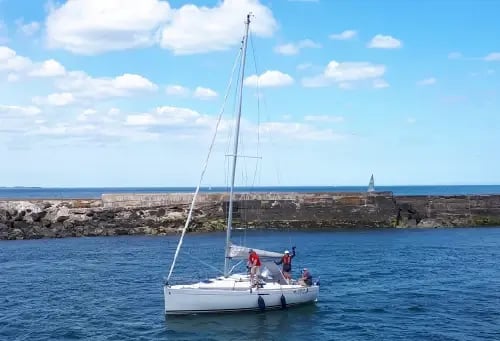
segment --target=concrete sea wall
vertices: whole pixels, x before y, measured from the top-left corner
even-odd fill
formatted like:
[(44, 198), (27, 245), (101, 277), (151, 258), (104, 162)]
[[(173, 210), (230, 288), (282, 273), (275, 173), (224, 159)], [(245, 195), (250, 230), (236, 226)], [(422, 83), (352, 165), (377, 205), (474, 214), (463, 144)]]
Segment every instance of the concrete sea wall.
[[(500, 226), (500, 195), (436, 196), (395, 196), (390, 192), (371, 193), (237, 193), (235, 199), (234, 226), (264, 227), (325, 228), (392, 227), (396, 228), (415, 227)], [(166, 193), (162, 194), (104, 194), (101, 199), (35, 200), (0, 200), (0, 239), (24, 239), (148, 234), (157, 235), (176, 233), (183, 227), (192, 198), (192, 194)], [(197, 201), (189, 231), (212, 231), (224, 229), (227, 209), (227, 194), (201, 193)]]

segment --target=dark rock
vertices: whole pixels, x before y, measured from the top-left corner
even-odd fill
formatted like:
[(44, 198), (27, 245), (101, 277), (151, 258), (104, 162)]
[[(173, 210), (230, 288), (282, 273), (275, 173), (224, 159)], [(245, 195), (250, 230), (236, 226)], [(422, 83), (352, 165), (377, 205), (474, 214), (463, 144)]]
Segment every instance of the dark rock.
[(8, 209), (6, 213), (7, 219), (8, 220), (12, 220), (17, 216), (18, 212), (17, 210), (13, 209), (9, 209), (9, 211)]
[(61, 223), (69, 219), (69, 216), (60, 215), (62, 216), (58, 216), (56, 219), (56, 222), (59, 223)]
[(42, 218), (44, 218), (47, 214), (47, 212), (45, 211), (41, 211), (39, 212), (35, 212), (31, 213), (31, 217), (34, 222), (40, 222)]
[(24, 234), (22, 230), (17, 228), (13, 228), (15, 229), (12, 229), (10, 234), (8, 235), (8, 239), (13, 240), (20, 240), (24, 239)]
[(24, 221), (16, 221), (18, 220), (14, 221), (14, 229), (20, 229), (24, 231), (30, 230), (31, 226), (31, 225)]

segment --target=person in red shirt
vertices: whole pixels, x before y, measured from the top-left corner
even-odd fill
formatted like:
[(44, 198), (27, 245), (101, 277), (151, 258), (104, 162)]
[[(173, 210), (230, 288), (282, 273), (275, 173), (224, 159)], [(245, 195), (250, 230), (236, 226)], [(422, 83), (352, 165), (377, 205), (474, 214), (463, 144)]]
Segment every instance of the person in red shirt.
[(252, 249), (249, 250), (248, 264), (250, 268), (250, 279), (253, 287), (257, 282), (257, 278), (260, 274), (260, 269), (261, 263), (259, 257), (256, 252)]

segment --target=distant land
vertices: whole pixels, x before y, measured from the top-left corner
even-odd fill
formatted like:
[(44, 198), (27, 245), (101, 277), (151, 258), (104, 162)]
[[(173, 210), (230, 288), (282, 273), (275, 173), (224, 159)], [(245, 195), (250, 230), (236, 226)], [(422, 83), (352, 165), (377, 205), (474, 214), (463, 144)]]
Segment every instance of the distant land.
[[(58, 188), (50, 187), (25, 187), (21, 186), (9, 187), (0, 187), (0, 199), (75, 199), (79, 198), (92, 199), (99, 199), (102, 194), (113, 194), (126, 193), (130, 194), (159, 193), (193, 193), (196, 187), (74, 187), (66, 188), (62, 187)], [(379, 186), (375, 185), (375, 191), (380, 192), (391, 192), (395, 195), (451, 195), (473, 195), (500, 194), (500, 185), (430, 185), (408, 186)], [(301, 193), (308, 192), (312, 193), (339, 192), (366, 192), (368, 188), (368, 184), (365, 186), (273, 186), (235, 187), (235, 192), (294, 192)], [(214, 193), (227, 191), (229, 187), (219, 186), (204, 186), (199, 190), (204, 193)]]
[(32, 186), (0, 186), (0, 189), (7, 189), (11, 188), (20, 189), (40, 189), (44, 187)]

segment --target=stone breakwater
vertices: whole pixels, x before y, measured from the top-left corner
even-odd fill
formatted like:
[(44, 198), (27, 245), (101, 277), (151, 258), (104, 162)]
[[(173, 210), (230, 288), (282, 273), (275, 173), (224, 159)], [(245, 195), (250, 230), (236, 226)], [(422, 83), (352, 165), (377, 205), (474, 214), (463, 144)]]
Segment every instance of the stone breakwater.
[[(236, 194), (234, 206), (234, 225), (251, 227), (332, 228), (391, 227), (397, 228), (416, 227), (500, 226), (500, 195), (436, 196), (395, 196), (389, 192), (372, 193), (246, 193)], [(161, 235), (178, 232), (183, 228), (192, 198), (190, 194), (167, 193), (163, 194), (104, 194), (101, 199), (48, 200), (0, 200), (0, 239), (28, 239), (94, 236), (133, 235)], [(210, 231), (223, 230), (225, 226), (228, 196), (224, 194), (200, 194), (195, 207), (189, 231)]]

